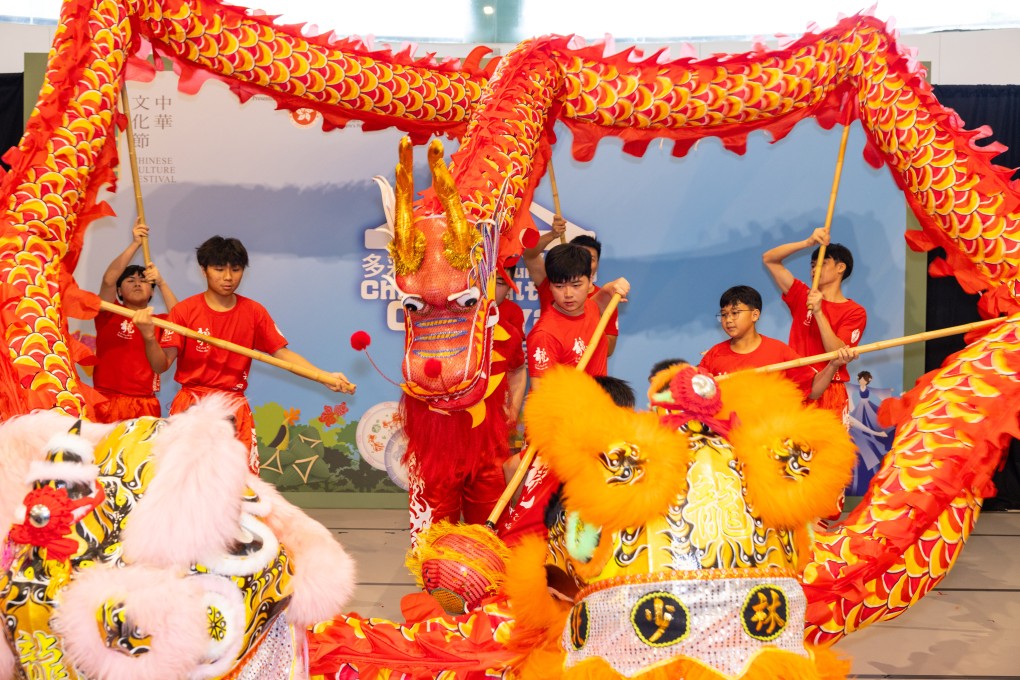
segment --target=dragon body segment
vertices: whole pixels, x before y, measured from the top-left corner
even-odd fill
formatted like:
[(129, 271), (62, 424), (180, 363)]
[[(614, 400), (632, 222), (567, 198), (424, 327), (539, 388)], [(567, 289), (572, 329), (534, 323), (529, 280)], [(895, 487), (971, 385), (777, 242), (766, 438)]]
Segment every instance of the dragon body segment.
[[(574, 132), (574, 157), (591, 159), (599, 138), (619, 135), (627, 152), (639, 155), (655, 137), (675, 140), (674, 155), (682, 155), (702, 136), (719, 136), (727, 148), (743, 153), (747, 134), (762, 129), (778, 140), (805, 117), (814, 117), (825, 127), (858, 119), (866, 132), (868, 161), (887, 165), (924, 229), (907, 235), (910, 246), (922, 250), (945, 246), (949, 263), (936, 263), (934, 273), (953, 274), (971, 291), (988, 290), (981, 303), (985, 314), (1016, 313), (1020, 191), (991, 160), (999, 147), (974, 145), (987, 131), (966, 131), (956, 114), (938, 104), (916, 64), (879, 20), (859, 15), (773, 50), (670, 61), (665, 54), (607, 53), (605, 47), (556, 36), (527, 41), (501, 59), (492, 77), (471, 59), (464, 66), (371, 49), (355, 41), (310, 36), (212, 0), (67, 0), (56, 36), (44, 88), (0, 190), (4, 201), (0, 240), (0, 283), (5, 343), (3, 399), (4, 418), (42, 406), (80, 415), (88, 398), (73, 368), (80, 351), (68, 337), (65, 320), (88, 302), (71, 277), (89, 221), (105, 213), (95, 194), (113, 179), (117, 98), (126, 69), (140, 67), (141, 37), (182, 68), (182, 86), (195, 89), (206, 72), (229, 81), (241, 97), (256, 91), (272, 94), (283, 108), (316, 107), (331, 128), (357, 118), (369, 128), (398, 127), (419, 140), (434, 133), (464, 134), (449, 171), (470, 235), (468, 249), (452, 246), (440, 236), (450, 232), (450, 214), (435, 188), (413, 206), (411, 225), (428, 233), (422, 260), (449, 270), (438, 284), (408, 270), (397, 283), (406, 295), (449, 297), (477, 287), (477, 309), (487, 310), (496, 269), (518, 254), (531, 228), (526, 216), (530, 196), (547, 163), (552, 121), (561, 120)], [(865, 501), (842, 528), (817, 538), (802, 577), (808, 599), (807, 629), (815, 642), (830, 642), (868, 623), (897, 615), (942, 579), (966, 540), (1007, 434), (1015, 431), (1015, 397), (1019, 383), (1010, 353), (1020, 342), (1010, 324), (993, 331), (948, 362), (903, 402), (894, 446)], [(442, 381), (431, 380), (424, 363), (404, 362), (407, 387), (420, 402), (467, 410), (489, 390), (470, 389), (450, 403), (451, 385), (487, 374), (491, 343), (488, 315), (472, 313), (464, 329), (424, 348), (420, 326), (409, 325), (407, 354), (446, 362), (453, 353), (474, 356), (475, 366), (453, 383), (447, 366), (439, 365)], [(467, 259), (457, 264), (434, 253), (441, 245)]]
[(259, 91), (269, 93), (289, 107), (312, 107), (321, 111), (330, 125), (342, 127), (349, 119), (365, 120), (365, 129), (377, 129), (394, 126), (414, 133), (448, 131), (461, 132), (485, 82), (483, 70), (469, 66), (462, 70), (456, 60), (442, 65), (429, 58), (415, 59), (410, 55), (371, 49), (355, 40), (331, 40), (329, 36), (305, 37), (298, 26), (282, 27), (273, 24), (273, 17), (249, 13), (243, 8), (206, 1), (164, 3), (153, 0), (131, 1), (141, 33), (158, 45), (160, 54), (173, 58), (188, 76), (203, 74), (219, 75), (244, 98)]
[(1017, 381), (1019, 364), (1013, 353), (1018, 337), (1015, 316), (948, 360), (946, 364), (904, 397), (903, 413), (891, 453), (884, 461), (863, 501), (837, 531), (817, 537), (811, 559), (802, 576), (812, 605), (808, 613), (810, 639), (828, 643), (871, 622), (897, 617), (944, 578), (962, 549), (979, 514), (981, 498), (991, 494), (990, 479), (1010, 434), (1016, 435), (1016, 414), (1003, 404), (1015, 404), (1020, 396)]
[(3, 261), (0, 294), (4, 307), (4, 348), (17, 373), (18, 383), (6, 387), (8, 401), (21, 402), (23, 411), (38, 407), (56, 407), (78, 416), (84, 404), (73, 361), (62, 297), (68, 293), (65, 283), (76, 264), (87, 224), (103, 211), (95, 205), (95, 196), (101, 186), (112, 181), (116, 152), (112, 141), (129, 29), (125, 5), (112, 1), (67, 3), (54, 42), (45, 82), (20, 146), (6, 157), (12, 167), (0, 186), (4, 201), (0, 218), (0, 257)]

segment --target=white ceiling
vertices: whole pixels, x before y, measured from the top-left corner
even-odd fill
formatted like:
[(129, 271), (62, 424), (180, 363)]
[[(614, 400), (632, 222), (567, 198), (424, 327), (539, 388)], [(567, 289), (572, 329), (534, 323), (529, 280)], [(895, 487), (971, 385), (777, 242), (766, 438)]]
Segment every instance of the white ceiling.
[[(716, 3), (689, 3), (676, 0), (640, 0), (635, 4), (619, 0), (346, 0), (342, 2), (319, 0), (258, 0), (251, 4), (281, 16), (284, 23), (313, 22), (320, 33), (332, 29), (339, 34), (390, 36), (420, 40), (479, 41), (492, 42), (496, 36), (512, 36), (514, 42), (528, 36), (549, 33), (575, 33), (590, 38), (602, 38), (607, 32), (619, 39), (692, 40), (746, 39), (759, 36), (770, 37), (777, 33), (799, 35), (813, 22), (823, 28), (834, 24), (840, 16), (866, 9), (863, 0), (732, 0)], [(903, 34), (942, 30), (1020, 27), (1020, 3), (1016, 0), (970, 0), (958, 3), (941, 3), (917, 0), (882, 0), (874, 8), (875, 16), (892, 21)], [(15, 20), (56, 22), (61, 4), (59, 0), (0, 0), (0, 16)]]

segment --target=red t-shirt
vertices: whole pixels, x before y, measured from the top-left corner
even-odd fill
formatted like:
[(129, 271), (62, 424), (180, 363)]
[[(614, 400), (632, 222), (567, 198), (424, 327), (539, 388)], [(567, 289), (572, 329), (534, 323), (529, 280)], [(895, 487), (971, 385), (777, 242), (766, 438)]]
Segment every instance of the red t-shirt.
[[(271, 354), (287, 345), (287, 341), (262, 305), (250, 299), (237, 295), (237, 301), (232, 309), (222, 312), (212, 310), (205, 301), (204, 294), (199, 293), (178, 303), (170, 313), (170, 321), (196, 331), (252, 349)], [(178, 352), (175, 380), (183, 386), (197, 386), (244, 393), (247, 386), (248, 372), (252, 359), (166, 330), (159, 344), (166, 348), (176, 348)]]
[[(803, 357), (825, 353), (816, 319), (808, 313), (807, 298), (810, 290), (804, 282), (795, 279), (791, 287), (782, 298), (790, 310), (793, 319), (789, 339), (789, 346)], [(850, 299), (839, 303), (821, 300), (822, 310), (836, 336), (848, 346), (852, 347), (858, 345), (863, 335), (867, 320), (866, 309)], [(834, 378), (834, 382), (847, 382), (850, 378), (845, 366), (839, 369)], [(819, 370), (824, 366), (823, 362), (813, 365)]]
[[(100, 311), (95, 318), (96, 338), (96, 362), (93, 375), (93, 385), (98, 390), (136, 397), (150, 397), (160, 390), (159, 376), (150, 367), (145, 352), (144, 341), (130, 319), (105, 311)], [(166, 319), (167, 314), (157, 314), (155, 318)]]
[[(709, 348), (698, 365), (714, 376), (732, 373), (743, 369), (756, 368), (800, 358), (794, 350), (784, 343), (760, 334), (761, 342), (753, 352), (741, 354), (733, 351), (728, 340)], [(799, 386), (805, 394), (810, 395), (813, 378), (817, 371), (809, 366), (786, 369), (783, 374)]]
[[(540, 310), (543, 314), (547, 309), (552, 307), (553, 299), (551, 289), (551, 285), (547, 277), (536, 288), (538, 295), (540, 306)], [(605, 331), (605, 335), (614, 336), (619, 336), (618, 319), (619, 306), (613, 312), (607, 325)], [(595, 285), (588, 298), (591, 298), (601, 290), (600, 286)]]
[(504, 329), (510, 337), (506, 340), (494, 340), (493, 349), (505, 358), (505, 365), (499, 366), (498, 362), (494, 362), (493, 374), (497, 374), (502, 371), (509, 373), (523, 365), (526, 361), (524, 351), (524, 314), (520, 306), (507, 298), (498, 306), (499, 314), (499, 320), (498, 325)]
[[(600, 317), (598, 305), (589, 297), (586, 301), (583, 313), (578, 316), (569, 316), (558, 310), (555, 306), (551, 306), (544, 311), (527, 338), (529, 377), (539, 377), (552, 366), (558, 364), (577, 366), (598, 324)], [(603, 335), (585, 371), (591, 376), (606, 375), (608, 344), (607, 337)]]
[(520, 500), (506, 513), (504, 521), (497, 527), (497, 534), (508, 546), (517, 543), (523, 536), (534, 533), (546, 534), (545, 517), (549, 501), (561, 484), (552, 470), (543, 464), (539, 456), (534, 461), (523, 482)]

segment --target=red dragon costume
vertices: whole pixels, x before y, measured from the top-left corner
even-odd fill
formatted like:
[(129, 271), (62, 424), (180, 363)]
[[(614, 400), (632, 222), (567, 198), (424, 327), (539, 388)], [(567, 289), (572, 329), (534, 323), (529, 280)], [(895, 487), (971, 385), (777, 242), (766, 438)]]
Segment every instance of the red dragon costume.
[[(464, 440), (472, 428), (492, 419), (490, 362), (490, 297), (496, 269), (520, 252), (530, 196), (546, 167), (554, 120), (572, 129), (576, 159), (590, 159), (602, 136), (619, 136), (626, 152), (640, 156), (654, 138), (670, 138), (679, 157), (701, 138), (715, 135), (733, 152), (743, 153), (748, 133), (762, 129), (779, 140), (804, 118), (814, 117), (824, 128), (858, 119), (866, 133), (868, 162), (886, 166), (923, 228), (906, 236), (915, 250), (944, 247), (948, 259), (933, 266), (936, 274), (953, 274), (968, 291), (984, 291), (980, 308), (985, 315), (1016, 314), (1020, 227), (1020, 192), (1006, 170), (991, 163), (999, 148), (975, 144), (987, 131), (967, 131), (958, 117), (936, 101), (919, 65), (880, 20), (858, 14), (772, 50), (673, 61), (663, 52), (646, 55), (632, 49), (616, 54), (570, 37), (552, 36), (525, 41), (501, 59), (491, 75), (479, 67), (479, 53), (462, 64), (370, 49), (356, 40), (312, 36), (214, 0), (66, 0), (44, 83), (21, 144), (5, 157), (12, 167), (0, 183), (0, 313), (5, 324), (0, 350), (0, 418), (43, 407), (88, 415), (90, 396), (74, 368), (83, 351), (67, 333), (67, 317), (94, 313), (94, 300), (77, 289), (73, 276), (89, 222), (110, 212), (95, 196), (114, 179), (120, 86), (125, 77), (144, 77), (152, 68), (141, 59), (150, 47), (180, 68), (182, 89), (194, 92), (208, 76), (224, 79), (241, 98), (264, 92), (286, 108), (310, 107), (322, 113), (328, 129), (359, 119), (366, 130), (393, 127), (407, 131), (415, 143), (437, 133), (461, 137), (448, 174), (436, 173), (434, 190), (403, 213), (392, 250), (410, 313), (404, 367), (405, 393), (435, 414), (443, 410), (449, 441)], [(866, 625), (900, 615), (944, 577), (968, 538), (1009, 435), (1017, 435), (1018, 336), (1014, 318), (983, 334), (912, 390), (890, 413), (899, 424), (892, 449), (862, 503), (837, 530), (815, 536), (799, 574), (807, 599), (805, 629), (808, 641), (828, 644)]]

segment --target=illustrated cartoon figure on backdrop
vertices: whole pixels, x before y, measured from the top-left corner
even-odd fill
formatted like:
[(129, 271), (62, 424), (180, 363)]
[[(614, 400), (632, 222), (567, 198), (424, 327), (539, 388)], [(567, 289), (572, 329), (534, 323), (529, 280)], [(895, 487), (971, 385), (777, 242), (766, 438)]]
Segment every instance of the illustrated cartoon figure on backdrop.
[(884, 428), (879, 424), (877, 415), (878, 405), (885, 399), (892, 396), (892, 390), (887, 388), (871, 388), (870, 384), (873, 380), (872, 374), (866, 370), (861, 370), (857, 375), (857, 386), (848, 385), (850, 404), (849, 429), (851, 436), (859, 451), (858, 462), (854, 470), (854, 479), (850, 489), (851, 495), (861, 495), (866, 489), (874, 472), (890, 449), (894, 432), (894, 428)]

